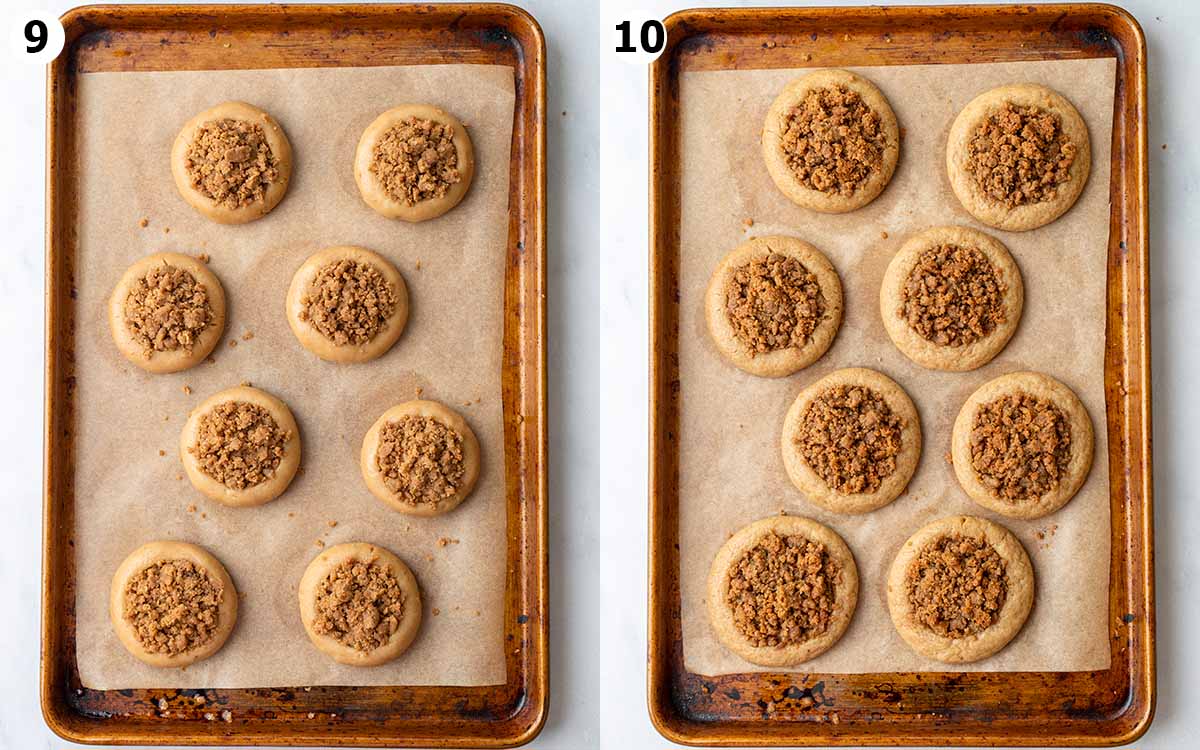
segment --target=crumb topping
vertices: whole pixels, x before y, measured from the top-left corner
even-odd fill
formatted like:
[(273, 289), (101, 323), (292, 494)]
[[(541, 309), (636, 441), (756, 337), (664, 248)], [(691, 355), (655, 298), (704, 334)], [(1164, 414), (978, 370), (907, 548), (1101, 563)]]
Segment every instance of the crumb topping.
[(1049, 400), (1022, 393), (1006, 395), (980, 406), (975, 416), (970, 439), (971, 464), (983, 484), (999, 499), (1014, 502), (1036, 499), (1057, 488), (1071, 461), (1071, 435), (1069, 422), (1063, 412)]
[(123, 311), (125, 325), (134, 341), (140, 346), (145, 359), (151, 359), (155, 353), (182, 349), (190, 354), (200, 334), (213, 322), (215, 316), (206, 287), (188, 271), (163, 262), (152, 267), (146, 275), (133, 283), (125, 299)]
[(850, 196), (880, 170), (887, 141), (882, 129), (880, 115), (866, 104), (858, 93), (841, 86), (809, 90), (801, 102), (783, 115), (781, 126), (782, 146), (787, 163), (800, 183), (806, 187), (823, 193)]
[(461, 181), (453, 129), (450, 125), (414, 116), (407, 118), (386, 131), (376, 144), (370, 169), (380, 181), (391, 198), (410, 206), (430, 199), (444, 197), (451, 187)]
[(834, 612), (836, 583), (840, 578), (840, 568), (823, 544), (798, 535), (781, 536), (772, 532), (766, 535), (730, 568), (726, 604), (730, 607), (736, 628), (755, 646), (783, 647), (804, 642), (821, 635), (828, 630)]
[(772, 253), (735, 268), (727, 279), (725, 293), (727, 314), (735, 335), (749, 350), (752, 356), (790, 347), (801, 347), (808, 343), (826, 311), (825, 299), (816, 277), (796, 258), (777, 253)]
[(174, 656), (201, 647), (212, 639), (219, 624), (219, 607), (224, 594), (224, 587), (204, 569), (187, 560), (174, 559), (153, 563), (132, 577), (125, 586), (122, 614), (125, 620), (132, 626), (137, 639), (147, 651)]
[(380, 430), (376, 460), (384, 485), (398, 498), (411, 505), (435, 504), (454, 496), (463, 480), (465, 472), (462, 438), (458, 432), (431, 417), (407, 415), (398, 420), (385, 423)]
[(369, 264), (350, 259), (344, 259), (324, 265), (313, 278), (301, 300), (300, 319), (308, 322), (326, 338), (338, 346), (366, 344), (375, 337), (395, 311), (396, 301), (394, 289), (378, 269)]
[(794, 441), (805, 461), (831, 488), (842, 494), (872, 493), (879, 489), (883, 480), (895, 471), (901, 447), (902, 421), (892, 410), (881, 395), (872, 389), (853, 385), (835, 385), (823, 391), (812, 401), (802, 415)]
[(1010, 208), (1051, 200), (1057, 193), (1057, 187), (1070, 180), (1070, 170), (1079, 149), (1064, 133), (1059, 115), (1034, 106), (1024, 107), (1007, 102), (986, 116), (976, 128), (968, 143), (967, 169), (973, 176), (978, 187), (990, 198)]
[(218, 205), (230, 209), (237, 209), (264, 200), (266, 190), (279, 179), (278, 160), (271, 149), (262, 126), (258, 124), (225, 117), (199, 126), (193, 141), (188, 147), (185, 163), (193, 188), (210, 198)]
[(1005, 562), (992, 545), (985, 540), (961, 535), (947, 535), (934, 540), (921, 549), (907, 571), (906, 588), (912, 616), (916, 622), (941, 636), (957, 639), (983, 632), (998, 619), (1007, 595), (1008, 583)]
[(283, 430), (265, 407), (242, 401), (229, 401), (217, 405), (199, 419), (197, 443), (188, 449), (196, 459), (202, 472), (231, 489), (240, 490), (257, 485), (273, 477), (285, 453), (285, 446), (292, 436), (290, 431)]
[(342, 644), (361, 652), (369, 652), (386, 644), (399, 627), (404, 612), (405, 596), (392, 572), (385, 566), (372, 562), (352, 561), (345, 561), (332, 570), (317, 589), (313, 627), (316, 633), (330, 637)]
[(986, 255), (977, 248), (954, 245), (937, 245), (922, 252), (902, 288), (902, 300), (899, 312), (911, 329), (930, 342), (944, 346), (956, 347), (970, 344), (985, 337), (1006, 321), (1004, 298), (1007, 287)]

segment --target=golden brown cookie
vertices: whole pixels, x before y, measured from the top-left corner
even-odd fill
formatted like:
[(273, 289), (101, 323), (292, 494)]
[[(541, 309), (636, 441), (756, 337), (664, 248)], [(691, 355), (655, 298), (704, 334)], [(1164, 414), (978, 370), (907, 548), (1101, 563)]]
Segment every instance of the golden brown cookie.
[(974, 662), (992, 655), (1008, 644), (1021, 629), (1031, 609), (1035, 590), (1033, 569), (1024, 548), (1016, 537), (1004, 527), (983, 518), (967, 516), (941, 518), (921, 528), (906, 541), (891, 566), (887, 587), (887, 599), (893, 623), (906, 642), (921, 655), (947, 663)]
[(734, 534), (719, 550), (711, 566), (708, 581), (707, 607), (710, 621), (720, 643), (748, 662), (764, 666), (793, 666), (809, 660), (829, 649), (844, 633), (856, 608), (859, 582), (854, 557), (837, 532), (813, 520), (794, 516), (775, 516), (754, 522)]
[(705, 314), (712, 340), (725, 358), (743, 371), (765, 377), (782, 377), (803, 369), (821, 357), (833, 342), (841, 322), (843, 306), (841, 282), (836, 271), (824, 254), (811, 245), (793, 236), (753, 237), (726, 255), (711, 276), (705, 299)]
[(133, 264), (122, 276), (111, 294), (109, 302), (109, 325), (111, 334), (121, 354), (140, 368), (155, 373), (170, 373), (187, 369), (204, 360), (218, 343), (224, 331), (226, 315), (226, 301), (222, 285), (206, 265), (193, 257), (177, 253), (162, 252), (150, 255)]
[(186, 123), (175, 140), (171, 155), (171, 167), (177, 189), (190, 205), (207, 218), (222, 224), (241, 224), (260, 218), (272, 210), (283, 198), (289, 184), (292, 166), (291, 146), (280, 125), (265, 111), (244, 102), (228, 101), (201, 112)]
[(996, 87), (977, 96), (959, 114), (950, 128), (946, 156), (950, 184), (965, 209), (981, 222), (1007, 231), (1023, 231), (1047, 225), (1071, 208), (1084, 188), (1090, 171), (1090, 143), (1086, 124), (1072, 104), (1057, 92), (1040, 84), (1026, 83)]
[(880, 290), (880, 309), (886, 330), (897, 347), (914, 362), (930, 369), (953, 371), (970, 371), (984, 365), (1001, 351), (1015, 332), (1023, 309), (1024, 293), (1021, 273), (1009, 251), (996, 238), (966, 227), (944, 226), (927, 229), (909, 238), (890, 262)]
[(379, 116), (366, 128), (357, 146), (354, 164), (354, 174), (361, 196), (370, 207), (385, 217), (417, 222), (438, 217), (456, 206), (465, 196), (474, 174), (473, 145), (463, 124), (452, 115), (434, 106), (419, 104), (407, 104), (390, 109)]
[(183, 667), (212, 656), (221, 648), (232, 632), (238, 616), (238, 594), (227, 571), (215, 557), (197, 545), (173, 541), (155, 541), (142, 546), (129, 555), (116, 570), (110, 590), (110, 618), (119, 641), (134, 657), (154, 667)]
[(381, 547), (361, 542), (338, 544), (324, 551), (309, 564), (299, 584), (298, 595), (302, 622), (311, 641), (318, 649), (339, 663), (362, 667), (379, 665), (395, 659), (409, 647), (415, 638), (422, 620), (422, 603), (419, 587), (410, 569), (393, 553)]
[(275, 499), (287, 489), (300, 465), (301, 443), (299, 431), (292, 413), (282, 401), (259, 389), (244, 385), (222, 391), (208, 398), (192, 411), (182, 431), (180, 442), (180, 455), (186, 473), (193, 486), (208, 498), (235, 507), (260, 505)]
[(905, 490), (918, 464), (921, 451), (921, 427), (915, 405), (899, 385), (882, 373), (866, 368), (849, 368), (835, 371), (802, 390), (786, 414), (780, 444), (785, 468), (794, 485), (811, 501), (830, 511), (851, 514), (869, 512), (890, 503)]
[(766, 167), (777, 187), (791, 200), (800, 206), (824, 213), (843, 213), (863, 207), (879, 195), (892, 177), (898, 160), (900, 136), (896, 118), (886, 98), (873, 83), (851, 72), (833, 69), (823, 69), (810, 73), (788, 84), (771, 105), (764, 123), (761, 141)]
[(415, 400), (396, 405), (384, 413), (371, 427), (364, 438), (360, 458), (360, 466), (364, 480), (373, 495), (394, 509), (407, 514), (422, 516), (440, 515), (454, 509), (468, 496), (475, 486), (480, 471), (480, 448), (475, 435), (463, 417), (442, 403), (425, 400)]
[(1012, 518), (1033, 519), (1052, 513), (1067, 503), (1082, 486), (1092, 466), (1094, 437), (1091, 420), (1083, 404), (1069, 387), (1046, 375), (1034, 372), (1013, 372), (986, 382), (967, 399), (955, 420), (952, 437), (952, 460), (959, 483), (975, 502), (995, 512)]
[(287, 296), (286, 305), (287, 318), (292, 331), (304, 347), (324, 360), (349, 363), (370, 361), (387, 352), (403, 332), (409, 311), (407, 287), (399, 271), (385, 258), (365, 248), (350, 246), (338, 246), (323, 249), (309, 257), (294, 274)]

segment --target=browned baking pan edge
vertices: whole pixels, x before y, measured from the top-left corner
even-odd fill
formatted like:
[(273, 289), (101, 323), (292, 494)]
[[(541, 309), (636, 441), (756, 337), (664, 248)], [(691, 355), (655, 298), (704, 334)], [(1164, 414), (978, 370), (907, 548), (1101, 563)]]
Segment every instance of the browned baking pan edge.
[[(96, 744), (393, 746), (509, 748), (531, 741), (543, 726), (548, 708), (547, 466), (545, 336), (545, 44), (539, 24), (524, 10), (497, 2), (429, 5), (137, 5), (89, 6), (69, 11), (62, 19), (67, 36), (63, 54), (49, 66), (47, 107), (46, 330), (42, 605), (41, 706), (48, 726), (65, 740)], [(75, 95), (78, 74), (95, 70), (174, 70), (424, 64), (434, 63), (506, 64), (514, 68), (516, 91), (510, 182), (509, 238), (505, 259), (503, 397), (508, 537), (504, 644), (507, 681), (493, 686), (304, 687), (233, 690), (90, 690), (80, 683), (75, 656), (74, 498), (74, 399)], [(237, 55), (229, 53), (229, 40), (237, 42)]]
[[(938, 745), (1107, 746), (1133, 742), (1147, 730), (1154, 713), (1155, 681), (1146, 128), (1146, 44), (1137, 20), (1121, 8), (1100, 4), (714, 9), (685, 10), (667, 18), (668, 45), (650, 71), (650, 330), (648, 707), (653, 724), (668, 740), (689, 745)], [(784, 673), (708, 676), (689, 673), (683, 663), (678, 550), (679, 300), (678, 82), (682, 71), (699, 70), (988, 62), (1113, 57), (1118, 61), (1113, 133), (1105, 382), (1112, 520), (1110, 576), (1110, 668), (1091, 672), (806, 674)]]

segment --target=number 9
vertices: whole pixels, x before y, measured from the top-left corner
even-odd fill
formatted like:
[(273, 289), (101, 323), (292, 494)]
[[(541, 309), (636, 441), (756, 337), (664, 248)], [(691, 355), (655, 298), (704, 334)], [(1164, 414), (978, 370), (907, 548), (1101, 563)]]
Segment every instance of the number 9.
[(26, 23), (24, 29), (25, 38), (29, 43), (26, 47), (26, 52), (30, 54), (35, 54), (41, 51), (46, 47), (49, 35), (47, 26), (45, 22), (39, 19), (35, 19)]

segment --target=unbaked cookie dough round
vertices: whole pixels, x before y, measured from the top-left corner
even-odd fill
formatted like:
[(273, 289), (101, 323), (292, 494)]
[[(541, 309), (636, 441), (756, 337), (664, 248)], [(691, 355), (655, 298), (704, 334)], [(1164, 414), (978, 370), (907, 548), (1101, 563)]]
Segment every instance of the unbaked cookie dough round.
[(180, 456), (188, 477), (194, 487), (207, 497), (223, 504), (236, 507), (260, 505), (275, 499), (287, 489), (300, 465), (301, 443), (298, 427), (290, 410), (281, 400), (259, 389), (244, 385), (222, 391), (208, 398), (192, 411), (182, 431), (180, 442)]
[(836, 371), (802, 389), (785, 416), (781, 442), (783, 461), (791, 481), (811, 502), (836, 513), (856, 514), (875, 510), (893, 501), (905, 490), (919, 462), (922, 438), (919, 418), (913, 402), (899, 385), (884, 374), (867, 368), (849, 368)]
[(144, 545), (129, 555), (116, 570), (110, 589), (110, 618), (119, 641), (134, 657), (154, 667), (183, 667), (212, 656), (221, 648), (232, 632), (238, 616), (238, 594), (224, 566), (207, 551), (194, 544), (172, 541), (155, 541)]
[(893, 623), (904, 640), (919, 654), (948, 664), (979, 661), (999, 651), (1017, 635), (1030, 613), (1035, 593), (1034, 574), (1028, 555), (1018, 539), (1004, 527), (980, 517), (957, 516), (939, 519), (919, 529), (904, 544), (891, 566), (887, 587), (887, 600)]
[(1022, 231), (1044, 226), (1071, 209), (1084, 188), (1090, 171), (1090, 142), (1086, 125), (1075, 107), (1056, 91), (1042, 85), (1027, 83), (1001, 86), (980, 94), (963, 109), (950, 128), (946, 156), (950, 184), (964, 208), (982, 223), (1005, 230)]
[(844, 634), (857, 605), (859, 581), (854, 557), (838, 533), (811, 519), (792, 516), (776, 516), (753, 522), (733, 535), (719, 550), (710, 569), (707, 588), (707, 606), (710, 622), (719, 641), (738, 656), (756, 665), (785, 667), (798, 665), (828, 650)]
[(161, 252), (143, 258), (128, 268), (116, 285), (109, 299), (109, 325), (111, 334), (121, 354), (138, 367), (153, 373), (170, 373), (187, 369), (201, 362), (211, 353), (223, 334), (226, 316), (226, 299), (221, 283), (205, 264), (193, 257), (177, 253)]
[(474, 172), (473, 145), (463, 124), (451, 114), (431, 105), (407, 104), (385, 111), (368, 126), (361, 137), (355, 154), (354, 173), (361, 196), (370, 207), (385, 217), (417, 222), (438, 217), (456, 206), (464, 197), (471, 183)]
[(286, 299), (287, 318), (292, 331), (304, 347), (322, 359), (336, 362), (353, 363), (372, 360), (387, 352), (403, 332), (409, 313), (408, 293), (404, 279), (394, 265), (380, 255), (364, 248), (352, 246), (337, 246), (323, 249), (309, 257), (294, 274)]
[(202, 112), (186, 123), (176, 138), (171, 152), (171, 167), (177, 189), (190, 205), (207, 218), (222, 224), (241, 224), (260, 218), (272, 210), (286, 194), (292, 168), (292, 153), (290, 144), (280, 125), (266, 112), (245, 102), (227, 101)]
[(842, 288), (838, 274), (825, 255), (807, 242), (788, 236), (754, 237), (730, 252), (720, 263), (711, 277), (705, 299), (705, 314), (712, 340), (726, 359), (745, 372), (766, 377), (779, 377), (789, 375), (810, 365), (828, 350), (840, 326), (843, 308)]
[(926, 368), (950, 371), (971, 371), (989, 362), (1003, 349), (1017, 328), (1023, 308), (1024, 294), (1021, 272), (1005, 246), (990, 235), (967, 227), (943, 226), (927, 229), (909, 238), (889, 264), (880, 291), (881, 316), (891, 340), (909, 359)]
[(803, 207), (825, 213), (844, 213), (863, 207), (880, 195), (896, 169), (900, 146), (900, 133), (896, 118), (885, 96), (872, 82), (846, 70), (826, 69), (810, 73), (789, 83), (773, 102), (766, 115), (761, 138), (763, 154), (768, 171), (778, 188), (793, 202)]
[(397, 405), (385, 412), (372, 426), (364, 437), (360, 458), (360, 466), (364, 480), (372, 494), (394, 509), (407, 514), (422, 516), (439, 515), (453, 510), (468, 496), (475, 486), (480, 471), (480, 448), (475, 435), (463, 417), (442, 403), (426, 400), (414, 400)]
[(411, 645), (420, 627), (422, 616), (422, 603), (419, 587), (410, 569), (392, 552), (372, 544), (355, 542), (336, 545), (325, 550), (310, 563), (300, 581), (298, 592), (301, 619), (311, 641), (319, 650), (340, 663), (360, 667), (376, 666), (394, 660)]
[(952, 436), (952, 458), (957, 480), (973, 501), (993, 511), (1012, 518), (1034, 519), (1061, 509), (1078, 491), (1086, 479), (1092, 465), (1094, 438), (1091, 418), (1080, 400), (1067, 385), (1038, 372), (1013, 372), (986, 382), (967, 399), (955, 420)]

